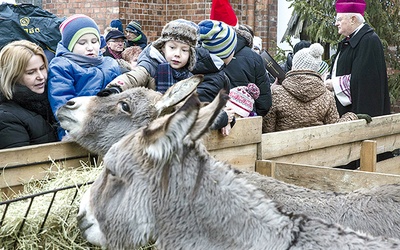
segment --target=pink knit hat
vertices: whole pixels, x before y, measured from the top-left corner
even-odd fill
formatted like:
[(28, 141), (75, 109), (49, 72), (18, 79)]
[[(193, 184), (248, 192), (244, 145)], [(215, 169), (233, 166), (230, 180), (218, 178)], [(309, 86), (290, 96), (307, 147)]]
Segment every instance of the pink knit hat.
[(226, 106), (232, 108), (235, 112), (237, 114), (241, 116), (242, 117), (248, 117), (253, 109), (253, 107), (255, 100), (259, 97), (260, 93), (260, 91), (258, 87), (254, 83), (250, 83), (246, 86), (242, 86), (231, 89), (229, 95), (230, 99), (228, 101)]
[(358, 13), (364, 16), (364, 12), (366, 8), (366, 4), (365, 0), (337, 0), (336, 3), (336, 12), (339, 13)]

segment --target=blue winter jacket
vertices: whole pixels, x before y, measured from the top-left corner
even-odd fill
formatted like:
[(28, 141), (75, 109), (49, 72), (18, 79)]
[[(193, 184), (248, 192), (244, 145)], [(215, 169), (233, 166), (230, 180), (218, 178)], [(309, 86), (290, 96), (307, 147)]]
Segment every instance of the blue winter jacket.
[[(120, 68), (116, 60), (110, 57), (99, 56), (98, 58), (91, 58), (75, 54), (70, 52), (59, 42), (56, 52), (56, 56), (51, 61), (49, 65), (48, 88), (48, 92), (50, 105), (54, 114), (56, 114), (56, 111), (69, 100), (75, 97), (82, 96), (91, 96), (95, 95), (117, 76), (121, 74)], [(65, 135), (65, 131), (60, 128), (58, 132), (59, 138), (60, 139)]]

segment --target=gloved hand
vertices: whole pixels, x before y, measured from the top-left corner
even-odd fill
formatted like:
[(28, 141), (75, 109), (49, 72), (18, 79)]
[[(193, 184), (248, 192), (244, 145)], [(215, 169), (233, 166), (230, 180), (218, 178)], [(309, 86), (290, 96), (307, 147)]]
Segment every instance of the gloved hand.
[(367, 114), (356, 114), (359, 120), (360, 119), (365, 119), (367, 123), (367, 124), (371, 122), (372, 120), (371, 116)]
[(109, 96), (113, 94), (117, 94), (122, 92), (122, 89), (120, 87), (116, 86), (113, 86), (109, 88), (106, 88), (102, 90), (97, 93), (97, 96), (102, 97), (104, 97)]

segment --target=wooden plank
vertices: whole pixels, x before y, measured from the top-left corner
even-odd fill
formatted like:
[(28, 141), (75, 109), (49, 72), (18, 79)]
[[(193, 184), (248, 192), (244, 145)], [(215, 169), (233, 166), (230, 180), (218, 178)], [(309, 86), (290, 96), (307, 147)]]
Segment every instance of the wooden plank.
[(219, 160), (227, 162), (237, 169), (245, 171), (255, 171), (255, 162), (257, 151), (257, 144), (249, 144), (251, 145), (246, 145), (235, 147), (217, 149), (209, 151), (210, 155)]
[(376, 172), (382, 173), (395, 174), (400, 175), (400, 156), (396, 156), (398, 157), (391, 158), (383, 161), (377, 162), (376, 167)]
[(377, 155), (377, 142), (372, 140), (366, 140), (361, 143), (360, 164), (360, 170), (363, 171), (374, 172), (376, 171)]
[(255, 166), (255, 171), (263, 175), (275, 178), (274, 174), (275, 172), (275, 161), (261, 160), (257, 160)]
[(360, 156), (361, 144), (362, 143), (357, 142), (351, 143), (318, 149), (308, 151), (289, 155), (285, 155), (264, 160), (269, 160), (281, 162), (313, 165), (317, 166), (332, 167), (344, 165), (354, 160), (358, 160)]
[(88, 155), (88, 151), (84, 149), (77, 144), (72, 142), (57, 142), (53, 143), (49, 143), (37, 145), (7, 149), (0, 150), (0, 167), (2, 168), (6, 167), (21, 166), (32, 164), (39, 162), (49, 162), (50, 158), (55, 160), (64, 159), (70, 159), (77, 158)]
[(242, 118), (238, 118), (236, 122), (229, 135), (225, 137), (218, 131), (211, 131), (211, 133), (204, 138), (204, 143), (209, 151), (210, 150), (225, 148), (238, 146), (257, 143), (261, 143), (262, 125), (262, 117), (258, 116), (256, 117)]
[(275, 162), (275, 168), (274, 175), (276, 179), (292, 184), (302, 186), (313, 189), (320, 190), (340, 192), (348, 192), (363, 188), (370, 188), (385, 184), (396, 183), (400, 183), (400, 176), (398, 175), (387, 174), (358, 171), (330, 168), (309, 165)]
[(374, 117), (371, 123), (367, 124), (364, 120), (358, 120), (340, 123), (304, 128), (286, 131), (262, 134), (262, 138), (261, 159), (271, 159), (275, 157), (279, 157), (285, 155), (289, 155), (312, 150), (344, 144), (391, 135), (400, 133), (400, 114), (393, 114), (384, 116)]
[(69, 168), (78, 167), (81, 165), (80, 161), (86, 162), (90, 161), (89, 160), (87, 155), (86, 157), (73, 159), (62, 161), (55, 161), (54, 163), (48, 162), (37, 163), (35, 164), (23, 166), (8, 168), (4, 168), (0, 173), (0, 189), (10, 187), (18, 186), (26, 183), (34, 179), (38, 180), (43, 178), (48, 171), (52, 168), (55, 172), (59, 168)]

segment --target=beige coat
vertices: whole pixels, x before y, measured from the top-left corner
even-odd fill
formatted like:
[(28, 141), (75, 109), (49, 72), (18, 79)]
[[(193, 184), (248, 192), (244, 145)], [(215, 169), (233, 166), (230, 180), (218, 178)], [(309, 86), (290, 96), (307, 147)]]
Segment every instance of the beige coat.
[(317, 72), (305, 70), (292, 70), (287, 73), (285, 79), (282, 84), (273, 89), (272, 94), (272, 106), (268, 113), (263, 119), (263, 133), (277, 131), (281, 131), (298, 128), (314, 126), (358, 119), (355, 113), (345, 113), (340, 119), (337, 109), (333, 93), (327, 90), (321, 77)]

